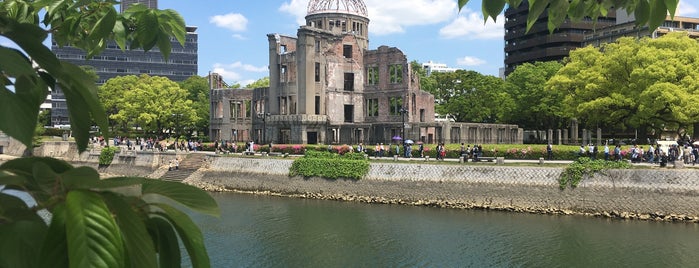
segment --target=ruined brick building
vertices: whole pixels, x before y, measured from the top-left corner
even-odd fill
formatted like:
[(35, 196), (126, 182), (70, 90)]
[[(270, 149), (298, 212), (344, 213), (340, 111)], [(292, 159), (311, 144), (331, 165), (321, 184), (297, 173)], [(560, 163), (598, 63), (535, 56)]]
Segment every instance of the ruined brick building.
[[(268, 34), (270, 88), (253, 89), (250, 114), (252, 122), (249, 137), (259, 143), (324, 144), (391, 143), (397, 137), (430, 143), (442, 142), (521, 143), (521, 130), (515, 125), (485, 125), (435, 121), (434, 95), (420, 89), (419, 79), (402, 51), (394, 47), (382, 46), (372, 50), (368, 49), (369, 20), (366, 6), (362, 0), (310, 0), (305, 25), (299, 27), (296, 37), (274, 34)], [(221, 115), (228, 116), (226, 100), (236, 98), (231, 95), (220, 100), (215, 97), (226, 95), (212, 90), (212, 115), (219, 109)], [(231, 131), (223, 130), (212, 117), (212, 138), (228, 139)], [(231, 107), (245, 102), (239, 100), (231, 100)]]

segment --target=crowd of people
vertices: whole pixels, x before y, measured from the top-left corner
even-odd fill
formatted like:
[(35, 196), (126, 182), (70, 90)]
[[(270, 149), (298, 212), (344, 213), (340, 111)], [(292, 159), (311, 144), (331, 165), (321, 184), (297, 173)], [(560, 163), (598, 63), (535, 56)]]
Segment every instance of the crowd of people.
[[(190, 139), (191, 140), (169, 141), (168, 139), (136, 137), (132, 139), (124, 136), (115, 136), (112, 140), (112, 146), (125, 146), (127, 150), (139, 150), (144, 151), (146, 150), (163, 152), (167, 150), (171, 147), (178, 151), (190, 151), (194, 152), (202, 150), (203, 143), (201, 141)], [(95, 137), (93, 135), (90, 139), (93, 144), (102, 147), (108, 145), (103, 136)]]
[[(669, 162), (681, 161), (685, 164), (695, 164), (699, 163), (699, 146), (688, 144), (681, 146), (674, 144), (665, 147), (658, 144), (651, 144), (646, 148), (642, 145), (635, 144), (626, 150), (622, 149), (622, 145), (616, 144), (613, 149), (606, 143), (603, 149), (604, 160), (608, 161), (613, 160), (620, 161), (624, 159), (628, 159), (633, 163), (651, 163), (663, 165), (663, 166)], [(595, 160), (599, 154), (599, 150), (597, 146), (591, 143), (586, 146), (581, 144), (579, 151), (579, 156), (585, 156)]]

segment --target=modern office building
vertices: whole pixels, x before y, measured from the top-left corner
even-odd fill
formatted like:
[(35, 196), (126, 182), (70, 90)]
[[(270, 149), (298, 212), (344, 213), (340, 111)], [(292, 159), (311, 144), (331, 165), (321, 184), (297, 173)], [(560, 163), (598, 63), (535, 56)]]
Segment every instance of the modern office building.
[[(198, 42), (197, 27), (186, 26), (186, 40), (183, 48), (176, 39), (171, 38), (171, 54), (166, 61), (156, 46), (151, 50), (146, 52), (141, 49), (128, 50), (122, 51), (115, 42), (110, 42), (102, 53), (90, 59), (86, 59), (86, 52), (78, 48), (67, 46), (60, 47), (54, 40), (51, 49), (59, 59), (81, 66), (88, 66), (93, 67), (99, 77), (97, 83), (102, 85), (109, 79), (119, 76), (146, 74), (152, 76), (162, 76), (174, 81), (183, 81), (192, 76), (197, 75), (198, 69)], [(52, 124), (57, 125), (69, 125), (68, 113), (63, 92), (58, 88), (52, 92)], [(138, 1), (122, 1), (122, 7), (134, 3), (140, 3), (152, 7), (157, 7), (157, 0), (142, 0)]]
[(527, 29), (528, 4), (525, 0), (518, 8), (508, 8), (505, 12), (506, 21), (505, 22), (505, 75), (509, 75), (518, 65), (525, 63), (532, 63), (538, 61), (546, 61), (561, 60), (569, 55), (569, 51), (583, 46), (585, 34), (616, 24), (616, 18), (617, 12), (613, 9), (608, 12), (607, 16), (601, 16), (595, 21), (589, 18), (585, 18), (577, 22), (573, 22), (568, 19), (555, 30), (551, 33), (548, 29), (548, 14), (545, 10), (527, 33)]
[(130, 5), (135, 4), (142, 4), (151, 9), (157, 9), (158, 7), (158, 1), (156, 0), (121, 0), (120, 3), (120, 10), (123, 11), (127, 9)]
[(621, 37), (634, 37), (639, 38), (646, 37), (657, 38), (671, 32), (685, 32), (690, 38), (699, 39), (699, 19), (686, 17), (676, 16), (673, 18), (667, 17), (665, 21), (654, 31), (650, 31), (647, 25), (640, 26), (636, 25), (634, 15), (627, 15), (626, 12), (620, 12), (617, 16), (617, 24), (586, 34), (584, 38), (584, 46), (590, 45), (598, 47), (606, 43), (610, 43), (614, 42)]
[(211, 89), (211, 138), (224, 140), (241, 139), (240, 121), (252, 120), (250, 138), (257, 143), (308, 144), (319, 144), (396, 143), (403, 139), (426, 142), (521, 143), (522, 131), (515, 125), (492, 125), (449, 122), (435, 122), (433, 95), (420, 89), (419, 76), (413, 72), (405, 54), (396, 47), (380, 46), (376, 49), (368, 49), (369, 20), (365, 3), (360, 0), (311, 0), (308, 5), (306, 23), (298, 29), (296, 37), (277, 34), (268, 34), (270, 88), (254, 89), (251, 102), (245, 102), (245, 91)]

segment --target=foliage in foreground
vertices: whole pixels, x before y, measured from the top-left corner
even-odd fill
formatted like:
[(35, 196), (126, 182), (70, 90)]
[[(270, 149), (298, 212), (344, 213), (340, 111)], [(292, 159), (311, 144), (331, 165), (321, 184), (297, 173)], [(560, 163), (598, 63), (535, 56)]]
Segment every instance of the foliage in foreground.
[(569, 186), (573, 188), (577, 187), (582, 179), (586, 176), (590, 176), (608, 169), (627, 169), (632, 166), (626, 161), (615, 161), (595, 160), (585, 157), (581, 157), (569, 165), (561, 175), (559, 179), (559, 185), (562, 190)]
[[(0, 267), (180, 267), (181, 263), (180, 240), (190, 256), (192, 267), (210, 267), (209, 260), (200, 231), (187, 215), (172, 206), (173, 202), (205, 214), (218, 215), (219, 211), (215, 201), (204, 191), (184, 184), (150, 180), (143, 178), (119, 178), (101, 179), (96, 170), (88, 167), (74, 167), (58, 159), (29, 157), (9, 161), (0, 166), (0, 249)], [(65, 95), (73, 133), (80, 153), (86, 151), (92, 125), (96, 123), (104, 136), (108, 136), (108, 123), (104, 108), (98, 100), (95, 77), (76, 65), (60, 60), (43, 43), (50, 35), (59, 46), (69, 45), (84, 50), (89, 58), (99, 54), (112, 40), (121, 48), (150, 50), (156, 46), (167, 59), (171, 49), (171, 38), (176, 38), (181, 45), (185, 40), (185, 23), (181, 16), (173, 10), (154, 10), (135, 4), (123, 12), (117, 12), (115, 6), (118, 2), (111, 0), (88, 1), (66, 0), (0, 0), (0, 36), (10, 41), (0, 44), (0, 130), (30, 148), (34, 140), (40, 105), (52, 89), (60, 88)]]
[(359, 179), (368, 174), (369, 168), (369, 161), (365, 157), (363, 153), (354, 153), (341, 155), (329, 152), (307, 151), (304, 157), (296, 159), (290, 168), (289, 173), (290, 176), (319, 177), (334, 179), (343, 178)]
[[(218, 216), (219, 211), (215, 201), (204, 191), (181, 183), (126, 177), (101, 179), (95, 169), (87, 167), (74, 167), (66, 162), (51, 158), (21, 158), (9, 161), (0, 166), (0, 180), (6, 186), (0, 193), (0, 263), (0, 267), (155, 267), (178, 267), (182, 264), (178, 238), (183, 242), (194, 267), (209, 267), (209, 259), (203, 243), (203, 238), (199, 229), (186, 214), (173, 207), (174, 202), (198, 212)], [(30, 207), (20, 198), (5, 191), (15, 190), (27, 193), (37, 204)], [(41, 218), (36, 211), (50, 212), (50, 216)]]

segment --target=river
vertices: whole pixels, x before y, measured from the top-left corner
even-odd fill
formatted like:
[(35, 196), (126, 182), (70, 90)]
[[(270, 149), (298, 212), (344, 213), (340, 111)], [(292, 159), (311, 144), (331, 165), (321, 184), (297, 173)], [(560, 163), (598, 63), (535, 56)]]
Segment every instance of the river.
[(691, 223), (675, 223), (595, 218), (582, 216), (542, 215), (475, 210), (444, 209), (395, 205), (383, 205), (224, 193), (213, 194), (223, 212), (220, 218), (198, 215), (192, 217), (202, 228), (213, 267), (667, 267), (671, 266), (691, 267), (699, 264), (699, 225)]

